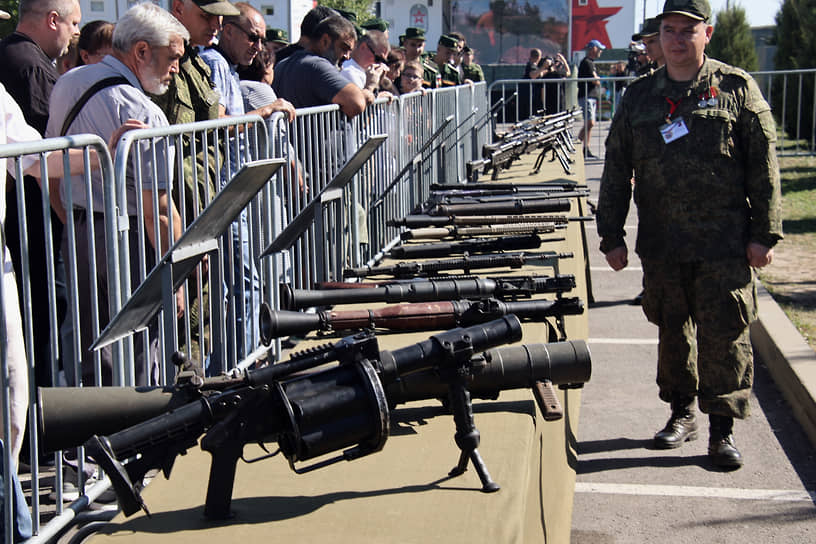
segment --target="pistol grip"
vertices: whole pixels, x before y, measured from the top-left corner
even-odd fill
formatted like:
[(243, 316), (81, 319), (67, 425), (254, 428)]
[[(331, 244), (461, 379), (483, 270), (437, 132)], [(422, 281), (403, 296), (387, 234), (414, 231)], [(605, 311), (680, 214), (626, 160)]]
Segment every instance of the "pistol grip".
[(543, 381), (536, 381), (532, 388), (533, 394), (537, 404), (545, 421), (555, 421), (563, 418), (563, 410), (552, 383), (548, 380)]

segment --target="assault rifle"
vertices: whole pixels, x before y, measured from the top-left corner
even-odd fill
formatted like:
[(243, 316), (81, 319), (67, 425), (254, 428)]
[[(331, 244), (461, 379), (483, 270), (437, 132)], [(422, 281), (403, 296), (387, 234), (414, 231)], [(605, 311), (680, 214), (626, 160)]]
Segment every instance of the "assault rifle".
[(393, 248), (387, 253), (388, 257), (397, 259), (406, 258), (428, 258), (477, 253), (487, 253), (505, 250), (514, 250), (535, 249), (541, 246), (543, 240), (536, 234), (494, 238), (478, 238), (460, 241), (440, 242), (421, 244), (400, 245)]
[(438, 330), (484, 323), (512, 313), (523, 321), (541, 322), (550, 317), (561, 318), (568, 315), (581, 315), (584, 311), (583, 303), (578, 297), (551, 300), (517, 301), (504, 302), (496, 299), (440, 301), (421, 303), (395, 304), (372, 310), (328, 310), (309, 313), (282, 310), (269, 312), (269, 333), (274, 339), (294, 335), (301, 336), (313, 331), (327, 332), (374, 328), (398, 331)]
[(402, 240), (454, 238), (455, 239), (484, 235), (498, 235), (511, 234), (520, 235), (552, 233), (558, 228), (565, 227), (549, 223), (530, 223), (500, 224), (468, 227), (450, 226), (421, 228), (404, 231), (399, 235)]
[(541, 214), (509, 215), (454, 216), (435, 216), (420, 214), (416, 214), (386, 221), (387, 226), (413, 228), (455, 226), (470, 226), (501, 225), (527, 223), (552, 223), (556, 225), (564, 225), (572, 221), (594, 221), (594, 217), (589, 216), (571, 217), (560, 215)]
[(390, 265), (368, 266), (344, 269), (342, 274), (344, 278), (389, 275), (400, 278), (435, 275), (442, 271), (461, 270), (467, 273), (476, 270), (506, 267), (516, 269), (528, 264), (546, 265), (554, 263), (561, 259), (570, 258), (574, 256), (572, 252), (560, 253), (551, 251), (538, 253), (515, 253), (484, 255), (468, 255), (458, 258), (418, 262), (401, 262)]
[(547, 277), (521, 276), (518, 281), (509, 281), (507, 277), (503, 281), (481, 278), (466, 280), (447, 280), (423, 281), (393, 284), (370, 288), (317, 290), (297, 289), (286, 283), (280, 284), (281, 308), (288, 310), (327, 306), (373, 302), (395, 303), (404, 302), (424, 302), (445, 300), (478, 299), (492, 298), (507, 299), (529, 298), (535, 294), (559, 292), (574, 287), (574, 277), (568, 276)]
[[(92, 456), (110, 478), (123, 512), (127, 516), (146, 508), (137, 485), (150, 469), (161, 468), (168, 478), (176, 457), (195, 445), (201, 435), (201, 449), (213, 455), (204, 512), (209, 519), (229, 519), (234, 478), (238, 459), (254, 462), (282, 452), (296, 473), (303, 473), (344, 460), (353, 460), (383, 449), (389, 433), (390, 409), (399, 404), (418, 399), (446, 398), (456, 426), (455, 442), (462, 452), (450, 476), (460, 475), (472, 462), (486, 493), (498, 490), (479, 453), (479, 434), (474, 422), (471, 397), (496, 398), (503, 389), (531, 388), (546, 419), (557, 417), (560, 407), (551, 385), (573, 385), (586, 383), (590, 374), (590, 354), (583, 341), (530, 345), (501, 349), (491, 348), (521, 339), (521, 323), (512, 315), (488, 323), (439, 333), (422, 342), (392, 351), (380, 351), (375, 336), (367, 331), (323, 347), (294, 355), (289, 360), (263, 368), (208, 379), (196, 374), (167, 391), (152, 392), (129, 388), (76, 388), (57, 405), (49, 401), (48, 388), (40, 388), (43, 437), (56, 428), (64, 440), (51, 446), (65, 449), (84, 439), (85, 452)], [(279, 450), (249, 461), (243, 455), (245, 444), (277, 442)], [(100, 413), (98, 401), (108, 403), (112, 397), (120, 399), (115, 422), (109, 413)], [(294, 464), (343, 450), (340, 454), (300, 469)], [(325, 370), (314, 369), (334, 361), (340, 363)], [(122, 421), (131, 421), (152, 413), (148, 418), (122, 425)], [(167, 395), (178, 400), (172, 410)], [(60, 429), (67, 420), (75, 425)]]

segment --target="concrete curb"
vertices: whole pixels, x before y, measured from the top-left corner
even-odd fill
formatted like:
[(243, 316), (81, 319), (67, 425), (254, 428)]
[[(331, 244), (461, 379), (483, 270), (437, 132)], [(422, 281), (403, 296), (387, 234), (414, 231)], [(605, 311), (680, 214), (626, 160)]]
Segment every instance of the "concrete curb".
[(807, 343), (764, 287), (758, 282), (758, 295), (759, 317), (751, 326), (751, 339), (755, 352), (767, 366), (773, 378), (792, 410), (793, 414), (808, 436), (812, 444), (816, 447), (816, 352)]

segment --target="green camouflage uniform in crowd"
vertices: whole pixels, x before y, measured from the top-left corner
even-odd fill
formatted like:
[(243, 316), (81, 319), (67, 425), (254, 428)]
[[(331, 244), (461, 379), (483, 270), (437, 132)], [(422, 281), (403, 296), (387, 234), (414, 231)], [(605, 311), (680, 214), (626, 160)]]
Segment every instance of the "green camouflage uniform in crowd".
[(457, 69), (447, 63), (440, 67), (440, 66), (429, 57), (424, 64), (426, 67), (426, 74), (429, 74), (429, 69), (439, 75), (439, 77), (434, 79), (434, 84), (433, 88), (454, 86), (462, 83)]
[[(160, 96), (150, 96), (153, 100), (164, 112), (170, 124), (178, 124), (217, 119), (219, 115), (219, 92), (213, 87), (210, 77), (210, 69), (200, 57), (196, 48), (186, 44), (184, 56), (180, 60), (178, 73), (174, 75), (168, 91)], [(193, 157), (189, 154), (190, 146), (189, 138), (185, 136), (182, 141), (184, 153), (183, 165), (184, 177), (184, 189), (183, 202), (179, 183), (174, 183), (173, 198), (182, 216), (185, 228), (190, 225), (215, 195), (215, 183), (218, 173), (216, 169), (216, 152), (211, 144), (207, 150), (207, 155), (209, 173), (205, 175), (205, 163), (204, 142), (198, 136), (195, 143), (197, 152), (195, 164), (197, 176), (193, 175)], [(191, 281), (188, 293), (190, 300), (190, 322), (192, 342), (191, 351), (193, 360), (200, 361), (199, 324), (203, 318), (205, 325), (208, 320), (208, 283), (203, 283), (201, 305), (197, 301), (195, 283)], [(180, 350), (184, 351), (186, 344), (186, 334), (179, 333)], [(205, 328), (205, 344), (209, 335)], [(203, 349), (208, 350), (209, 346), (205, 345)], [(200, 306), (204, 307), (203, 316)]]
[[(740, 418), (746, 417), (753, 376), (753, 358), (747, 326), (756, 317), (755, 286), (745, 251), (750, 241), (772, 247), (782, 238), (779, 173), (775, 149), (775, 125), (769, 108), (754, 80), (744, 71), (707, 58), (694, 81), (681, 83), (669, 81), (664, 67), (631, 83), (613, 119), (606, 145), (606, 158), (597, 211), (597, 223), (603, 253), (624, 245), (624, 225), (633, 188), (639, 219), (636, 250), (643, 264), (644, 280), (643, 310), (649, 320), (660, 327), (658, 371), (660, 398), (669, 403), (674, 397), (698, 397), (702, 412)], [(690, 133), (666, 144), (658, 128), (664, 125), (671, 106), (668, 99), (677, 104), (672, 120), (683, 119)]]
[(464, 79), (467, 79), (475, 83), (476, 82), (484, 81), (485, 79), (481, 66), (477, 64), (473, 63), (469, 65), (462, 65), (464, 75)]

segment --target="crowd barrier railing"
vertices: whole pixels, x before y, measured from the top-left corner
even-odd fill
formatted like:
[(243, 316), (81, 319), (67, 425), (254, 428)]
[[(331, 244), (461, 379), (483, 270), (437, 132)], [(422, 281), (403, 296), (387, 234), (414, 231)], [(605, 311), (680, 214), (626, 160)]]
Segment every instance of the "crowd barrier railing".
[[(406, 215), (427, 197), (431, 182), (465, 182), (465, 163), (479, 156), (482, 145), (489, 141), (492, 128), (485, 83), (379, 100), (349, 121), (336, 105), (300, 109), (291, 123), (279, 113), (266, 120), (250, 116), (126, 132), (118, 143), (113, 161), (101, 139), (82, 135), (17, 146), (0, 146), (0, 156), (12, 157), (78, 147), (97, 150), (99, 160), (86, 151), (85, 174), (71, 178), (63, 173), (63, 202), (67, 209), (65, 236), (48, 238), (49, 256), (62, 252), (67, 276), (67, 319), (57, 315), (58, 263), (48, 260), (48, 285), (30, 285), (30, 270), (21, 270), (26, 352), (34, 354), (34, 316), (29, 293), (34, 288), (48, 293), (50, 359), (29, 361), (29, 425), (37, 429), (35, 365), (47, 364), (55, 380), (64, 375), (68, 385), (108, 385), (167, 384), (174, 376), (173, 353), (180, 349), (188, 357), (202, 361), (211, 375), (235, 367), (252, 354), (259, 341), (257, 309), (263, 301), (278, 309), (279, 282), (289, 281), (299, 288), (342, 277), (342, 269), (382, 258), (383, 251), (398, 240), (399, 229), (385, 225), (388, 219)], [(175, 236), (193, 222), (225, 182), (248, 161), (281, 156), (287, 164), (271, 178), (196, 271), (185, 283), (181, 297), (163, 296), (163, 312), (145, 328), (106, 347), (108, 363), (103, 363), (99, 351), (88, 348), (169, 248)], [(87, 511), (87, 506), (111, 485), (106, 478), (84, 488), (78, 477), (79, 498), (69, 504), (62, 500), (64, 455), (55, 453), (52, 485), (56, 491), (54, 510), (41, 509), (37, 433), (31, 433), (28, 444), (35, 542), (44, 542), (81, 518), (104, 517)], [(309, 228), (287, 252), (264, 259), (259, 257), (286, 225), (332, 180), (349, 158), (370, 136), (385, 134), (387, 138), (338, 198), (320, 207), (322, 229)], [(14, 243), (22, 248), (26, 267), (28, 242), (24, 232)], [(81, 450), (73, 461), (80, 476), (86, 469)], [(41, 205), (48, 212), (52, 196), (46, 183)], [(5, 514), (7, 531), (12, 525), (12, 513), (7, 503)], [(7, 475), (13, 472), (12, 459), (6, 454), (4, 461)], [(278, 358), (281, 346), (275, 345), (269, 357)], [(9, 477), (4, 484), (7, 498), (11, 492)], [(45, 226), (50, 233), (51, 217), (46, 213)], [(175, 202), (178, 214), (173, 214), (168, 202)], [(10, 426), (7, 405), (3, 425)], [(24, 207), (23, 187), (17, 200)], [(178, 304), (185, 309), (178, 320)]]

